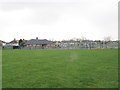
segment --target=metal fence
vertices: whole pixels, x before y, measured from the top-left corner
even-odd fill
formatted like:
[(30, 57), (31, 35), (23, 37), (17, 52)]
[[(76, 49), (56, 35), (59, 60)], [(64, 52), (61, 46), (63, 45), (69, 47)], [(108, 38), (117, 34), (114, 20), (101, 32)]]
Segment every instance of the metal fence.
[(60, 48), (67, 49), (91, 49), (102, 48), (106, 49), (109, 48), (107, 49), (112, 48), (118, 48), (118, 42), (82, 42), (78, 43), (73, 43), (75, 44), (71, 43), (73, 44), (69, 43), (65, 43), (59, 44)]
[[(112, 42), (114, 41), (109, 42), (105, 42), (101, 41), (103, 42), (74, 42), (70, 43), (72, 42), (67, 42), (63, 43), (63, 42), (55, 44), (54, 45), (49, 47), (50, 46), (44, 46), (46, 47), (42, 46), (44, 47), (37, 45), (30, 46), (26, 47), (22, 47), (18, 49), (21, 49), (30, 50), (45, 49), (107, 49), (114, 48), (112, 49), (118, 48), (118, 42)], [(11, 48), (11, 46), (7, 46), (3, 48), (6, 49), (17, 49), (15, 48)], [(120, 43), (119, 46), (120, 48)]]

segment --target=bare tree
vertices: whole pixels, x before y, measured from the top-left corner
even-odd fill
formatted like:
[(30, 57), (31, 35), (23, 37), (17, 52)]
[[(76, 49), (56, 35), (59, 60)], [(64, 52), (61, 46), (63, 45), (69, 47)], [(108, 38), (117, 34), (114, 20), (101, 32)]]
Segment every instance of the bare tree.
[(80, 38), (76, 38), (76, 41), (81, 42), (83, 40)]
[(74, 37), (75, 38), (70, 39), (73, 41), (76, 41), (78, 39)]
[(107, 49), (108, 46), (108, 44), (107, 46), (108, 42), (112, 41), (112, 37), (110, 36), (106, 36), (108, 37), (104, 37), (104, 39), (106, 47)]
[(86, 37), (83, 37), (82, 35), (81, 40), (86, 40)]
[(108, 37), (104, 37), (104, 41), (111, 41), (112, 39), (112, 37), (110, 36), (106, 36)]

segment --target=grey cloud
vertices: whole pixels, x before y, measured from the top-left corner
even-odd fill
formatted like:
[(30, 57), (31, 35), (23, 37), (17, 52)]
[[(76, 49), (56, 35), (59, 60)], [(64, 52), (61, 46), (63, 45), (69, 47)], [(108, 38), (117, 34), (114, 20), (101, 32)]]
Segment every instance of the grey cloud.
[(0, 8), (5, 11), (15, 10), (27, 8), (34, 8), (49, 7), (62, 7), (60, 8), (67, 7), (82, 7), (80, 8), (87, 6), (88, 4), (88, 2), (78, 2), (80, 1), (76, 2), (69, 2), (71, 1), (67, 2), (29, 2), (31, 1), (27, 2), (23, 1), (25, 2), (0, 2)]
[(33, 14), (29, 15), (24, 19), (22, 19), (26, 21), (23, 23), (30, 24), (40, 24), (38, 25), (49, 24), (56, 23), (59, 17), (59, 14), (57, 12), (53, 12), (56, 10), (53, 10), (53, 11), (49, 9), (49, 11), (44, 9), (44, 11), (40, 10), (34, 12)]
[[(81, 2), (81, 3), (77, 0), (75, 0), (79, 2), (78, 3), (76, 2), (72, 3), (74, 2), (70, 2), (73, 0), (70, 0), (69, 2), (66, 0), (68, 2), (61, 1), (63, 2), (58, 1), (60, 2), (57, 2), (53, 0), (55, 2), (42, 2), (44, 0), (40, 0), (42, 1), (40, 2), (24, 2), (28, 0), (26, 0), (23, 2), (19, 2), (19, 0), (16, 2), (1, 2), (0, 4), (2, 5), (0, 5), (2, 10), (5, 11), (15, 11), (13, 12), (20, 10), (31, 9), (29, 10), (34, 11), (30, 13), (23, 19), (23, 23), (26, 24), (41, 24), (41, 25), (45, 24), (49, 24), (56, 23), (58, 20), (62, 12), (62, 14), (68, 13), (72, 11), (73, 12), (77, 9), (75, 8), (79, 8), (77, 11), (81, 10), (80, 9), (80, 8), (80, 6), (83, 11), (83, 8), (82, 7), (84, 7), (88, 4), (85, 2)], [(71, 9), (71, 11), (66, 11), (69, 9), (65, 10), (67, 8), (71, 8)], [(72, 8), (70, 7), (74, 7)]]
[[(71, 2), (71, 3), (75, 2), (79, 3), (77, 2), (83, 2), (82, 0), (1, 0), (0, 2), (6, 3), (7, 2), (11, 2), (9, 3), (16, 2), (33, 2), (31, 3), (35, 2), (39, 3), (37, 2), (43, 3), (47, 3), (45, 2), (50, 3), (67, 3)], [(84, 2), (86, 2), (88, 1), (86, 0), (84, 0)]]

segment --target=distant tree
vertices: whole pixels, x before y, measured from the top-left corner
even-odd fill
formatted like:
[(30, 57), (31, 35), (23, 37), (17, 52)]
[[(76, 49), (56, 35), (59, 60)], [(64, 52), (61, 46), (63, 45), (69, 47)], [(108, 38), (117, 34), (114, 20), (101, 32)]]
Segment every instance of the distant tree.
[(2, 46), (2, 43), (0, 43), (0, 46)]
[(106, 36), (108, 37), (104, 37), (104, 41), (108, 41), (107, 42), (112, 40), (112, 37), (110, 36)]
[(22, 42), (23, 42), (21, 38), (19, 41), (19, 45), (20, 47)]
[(75, 37), (70, 40), (77, 41), (77, 38)]
[(109, 42), (105, 41), (105, 45), (107, 49), (107, 43)]
[(24, 39), (22, 40), (21, 38), (19, 41), (19, 46), (20, 48), (24, 47), (25, 41), (24, 43)]
[(81, 40), (87, 40), (85, 36), (84, 38), (82, 35)]
[(104, 37), (105, 45), (107, 49), (108, 46), (108, 44), (107, 46), (108, 42), (112, 41), (112, 37), (110, 36), (106, 36), (108, 37)]
[(100, 41), (100, 48), (103, 48), (103, 41)]

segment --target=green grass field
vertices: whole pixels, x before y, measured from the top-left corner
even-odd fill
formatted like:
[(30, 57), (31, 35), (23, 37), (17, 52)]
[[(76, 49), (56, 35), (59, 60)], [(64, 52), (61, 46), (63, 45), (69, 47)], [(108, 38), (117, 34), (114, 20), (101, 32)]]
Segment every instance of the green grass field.
[(118, 50), (116, 49), (106, 49), (102, 50), (3, 50), (3, 57), (2, 62), (3, 62), (2, 66), (3, 71), (2, 75), (3, 82), (2, 80), (3, 86), (3, 88), (117, 88), (118, 86)]

